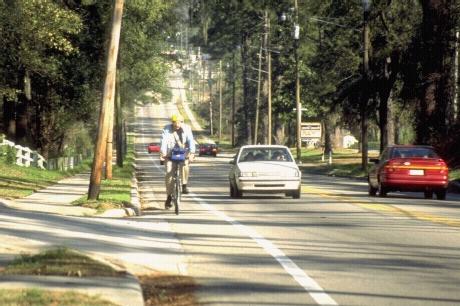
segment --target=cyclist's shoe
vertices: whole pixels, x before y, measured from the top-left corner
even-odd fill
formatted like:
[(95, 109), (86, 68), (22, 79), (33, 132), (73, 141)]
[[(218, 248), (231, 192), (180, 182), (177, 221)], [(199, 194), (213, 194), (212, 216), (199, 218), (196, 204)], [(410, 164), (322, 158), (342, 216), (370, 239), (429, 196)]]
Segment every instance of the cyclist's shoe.
[(171, 195), (168, 195), (166, 200), (165, 203), (165, 209), (170, 209), (172, 207), (171, 200)]
[(189, 192), (189, 191), (186, 184), (183, 184), (182, 187), (182, 193), (184, 194), (188, 194)]

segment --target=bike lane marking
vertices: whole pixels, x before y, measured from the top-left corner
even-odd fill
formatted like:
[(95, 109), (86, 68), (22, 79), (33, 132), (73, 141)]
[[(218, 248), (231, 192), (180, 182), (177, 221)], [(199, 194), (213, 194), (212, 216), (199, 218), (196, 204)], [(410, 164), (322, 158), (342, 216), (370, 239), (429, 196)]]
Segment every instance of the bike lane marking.
[(299, 267), (281, 250), (270, 241), (266, 239), (260, 234), (249, 226), (244, 225), (220, 211), (204, 201), (195, 194), (190, 192), (190, 196), (203, 207), (213, 214), (234, 226), (243, 234), (251, 238), (279, 263), (287, 273), (289, 273), (307, 292), (315, 301), (318, 305), (339, 305), (330, 295), (329, 296), (319, 284)]
[(396, 216), (404, 216), (412, 218), (421, 221), (426, 221), (439, 224), (460, 228), (460, 219), (454, 219), (446, 217), (428, 213), (417, 211), (408, 210), (397, 207), (391, 204), (387, 204), (367, 202), (360, 201), (352, 199), (346, 198), (328, 190), (324, 189), (307, 186), (302, 186), (302, 192), (316, 195), (327, 198), (338, 200), (343, 203), (347, 203), (371, 210), (389, 214)]

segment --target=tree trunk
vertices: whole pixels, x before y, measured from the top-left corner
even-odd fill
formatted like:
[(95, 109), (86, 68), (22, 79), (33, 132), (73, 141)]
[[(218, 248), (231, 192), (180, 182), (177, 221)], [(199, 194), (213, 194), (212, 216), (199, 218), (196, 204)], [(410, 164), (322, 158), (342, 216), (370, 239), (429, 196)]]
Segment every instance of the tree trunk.
[(394, 142), (394, 138), (391, 138), (395, 131), (392, 131), (393, 125), (391, 113), (391, 100), (392, 90), (394, 83), (396, 79), (392, 80), (388, 80), (384, 81), (383, 87), (379, 92), (380, 99), (379, 110), (379, 117), (380, 139), (380, 153), (386, 147)]
[(4, 97), (3, 106), (3, 118), (5, 129), (6, 134), (8, 139), (15, 140), (16, 132), (16, 103), (13, 101), (8, 100)]
[(333, 150), (332, 141), (332, 135), (331, 131), (333, 130), (332, 124), (331, 124), (330, 120), (326, 119), (325, 121), (324, 119), (324, 153), (327, 157), (330, 153), (331, 155)]
[(387, 133), (387, 137), (388, 141), (387, 146), (395, 144), (395, 129), (394, 112), (393, 108), (394, 108), (392, 96), (393, 96), (392, 91), (388, 99), (388, 114)]
[(453, 83), (452, 72), (455, 54), (455, 41), (454, 24), (451, 9), (451, 0), (422, 0), (423, 15), (422, 30), (422, 83), (416, 131), (417, 135), (416, 140), (418, 144), (435, 144), (440, 143), (447, 134), (447, 110), (453, 101)]

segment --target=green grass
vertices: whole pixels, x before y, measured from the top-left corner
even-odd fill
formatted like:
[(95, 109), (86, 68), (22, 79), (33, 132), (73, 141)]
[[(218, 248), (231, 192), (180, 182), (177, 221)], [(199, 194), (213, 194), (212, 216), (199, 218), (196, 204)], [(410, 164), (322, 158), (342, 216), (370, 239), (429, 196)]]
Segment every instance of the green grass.
[[(26, 197), (36, 191), (56, 183), (60, 180), (78, 173), (91, 171), (91, 159), (87, 160), (77, 167), (68, 171), (44, 170), (33, 167), (24, 167), (7, 164), (3, 158), (0, 158), (0, 198), (13, 199)], [(87, 194), (72, 204), (96, 209), (100, 213), (112, 208), (120, 208), (128, 206), (131, 200), (131, 182), (133, 171), (134, 153), (133, 136), (128, 139), (128, 153), (124, 161), (124, 167), (121, 168), (116, 166), (113, 167), (113, 179), (109, 180), (102, 180), (100, 190), (99, 199), (95, 201), (87, 201)]]
[(47, 275), (70, 276), (82, 277), (89, 276), (108, 276), (112, 277), (117, 276), (124, 275), (124, 272), (117, 271), (110, 266), (95, 260), (85, 255), (66, 248), (58, 248), (47, 250), (35, 255), (22, 255), (8, 264), (0, 273), (4, 275)]
[(231, 140), (224, 139), (219, 142), (218, 146), (221, 151), (232, 152), (236, 154), (237, 150), (237, 148), (233, 148), (231, 142)]
[(449, 179), (452, 180), (460, 180), (460, 169), (454, 169), (456, 170), (451, 170), (449, 173)]
[(118, 208), (129, 207), (131, 200), (131, 181), (134, 169), (133, 165), (135, 157), (134, 152), (134, 142), (132, 136), (128, 136), (128, 151), (123, 162), (124, 167), (113, 166), (112, 173), (112, 179), (110, 180), (103, 179), (101, 182), (99, 197), (97, 200), (88, 200), (86, 195), (77, 200), (72, 203), (74, 205), (96, 209), (99, 214), (109, 209)]
[(7, 164), (4, 159), (0, 159), (0, 198), (5, 198), (10, 199), (21, 198), (29, 195), (38, 190), (46, 187), (57, 182), (62, 179), (80, 172), (87, 171), (90, 169), (90, 163), (89, 159), (74, 169), (66, 171), (43, 170), (35, 167), (22, 167), (20, 166)]
[(308, 173), (327, 175), (334, 176), (343, 177), (347, 177), (362, 178), (367, 177), (367, 171), (363, 171), (361, 168), (361, 164), (352, 163), (350, 164), (330, 164), (332, 165), (324, 164), (312, 165), (310, 164), (301, 166), (301, 169)]
[[(111, 277), (124, 275), (124, 272), (117, 271), (111, 267), (75, 251), (65, 248), (57, 248), (44, 251), (34, 255), (22, 255), (11, 262), (4, 268), (0, 270), (0, 274), (5, 275), (49, 275), (81, 277), (88, 276), (111, 276)], [(0, 305), (42, 306), (55, 305), (70, 306), (97, 305), (103, 306), (116, 305), (98, 297), (77, 293), (72, 291), (58, 292), (36, 289), (0, 289)]]
[(96, 296), (90, 296), (70, 291), (62, 292), (55, 292), (36, 289), (20, 289), (16, 290), (12, 289), (0, 289), (0, 305), (11, 306), (47, 306), (51, 305), (70, 306), (114, 306), (115, 304), (104, 300)]

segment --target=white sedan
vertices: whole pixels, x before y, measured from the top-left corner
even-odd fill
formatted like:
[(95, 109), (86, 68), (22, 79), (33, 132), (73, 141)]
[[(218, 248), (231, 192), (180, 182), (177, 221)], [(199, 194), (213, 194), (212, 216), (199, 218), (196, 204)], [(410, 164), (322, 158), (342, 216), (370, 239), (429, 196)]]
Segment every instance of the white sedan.
[(300, 198), (301, 192), (301, 173), (290, 151), (286, 146), (276, 145), (247, 145), (241, 147), (237, 154), (230, 163), (233, 165), (229, 173), (230, 191), (230, 196), (234, 198), (238, 198), (242, 197), (243, 193), (283, 193), (296, 199)]

